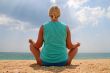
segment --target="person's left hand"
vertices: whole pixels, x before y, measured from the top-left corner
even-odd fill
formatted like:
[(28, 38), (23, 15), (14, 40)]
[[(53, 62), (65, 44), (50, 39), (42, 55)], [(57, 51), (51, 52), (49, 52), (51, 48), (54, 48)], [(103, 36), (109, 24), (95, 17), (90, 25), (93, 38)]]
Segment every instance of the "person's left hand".
[(33, 45), (34, 45), (34, 41), (31, 39), (29, 39), (29, 43)]

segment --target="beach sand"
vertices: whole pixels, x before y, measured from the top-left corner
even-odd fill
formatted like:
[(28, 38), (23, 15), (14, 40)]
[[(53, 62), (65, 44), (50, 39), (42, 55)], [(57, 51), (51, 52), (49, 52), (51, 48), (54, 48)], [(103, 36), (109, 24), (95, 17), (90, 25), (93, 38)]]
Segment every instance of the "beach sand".
[(55, 67), (53, 66), (49, 67), (41, 66), (36, 65), (36, 64), (35, 60), (0, 60), (0, 73), (110, 73), (110, 59), (95, 59), (89, 60), (85, 59), (87, 60), (74, 60), (73, 59), (72, 64), (71, 66)]

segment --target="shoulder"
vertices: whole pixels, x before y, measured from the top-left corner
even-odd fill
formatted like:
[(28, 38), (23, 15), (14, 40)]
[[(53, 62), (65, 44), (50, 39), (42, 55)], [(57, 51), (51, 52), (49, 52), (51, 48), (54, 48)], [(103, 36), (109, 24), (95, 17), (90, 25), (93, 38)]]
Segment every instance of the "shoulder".
[(65, 28), (67, 32), (70, 32), (69, 26), (65, 23), (64, 22), (60, 22)]
[(45, 22), (44, 21), (43, 26), (46, 26), (51, 22), (47, 21), (49, 22)]
[(62, 22), (59, 23), (67, 30), (68, 27), (66, 23)]
[(40, 33), (43, 32), (43, 25), (41, 25), (39, 31)]
[(66, 23), (62, 22), (58, 22), (64, 26), (66, 26)]
[(42, 26), (43, 31), (45, 31), (49, 28), (50, 24), (49, 20), (48, 22), (43, 23)]
[(63, 22), (59, 22), (61, 27), (66, 28), (67, 25), (65, 25), (67, 24)]

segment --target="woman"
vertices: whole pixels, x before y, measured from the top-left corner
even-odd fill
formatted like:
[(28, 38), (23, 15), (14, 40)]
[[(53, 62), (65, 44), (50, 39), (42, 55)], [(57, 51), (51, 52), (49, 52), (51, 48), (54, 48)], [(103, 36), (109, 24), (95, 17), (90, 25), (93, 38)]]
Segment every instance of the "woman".
[[(60, 10), (58, 6), (52, 6), (49, 11), (49, 16), (51, 19), (52, 20), (48, 22), (41, 26), (39, 31), (38, 38), (38, 39), (35, 44), (32, 39), (29, 40), (30, 44), (30, 49), (36, 60), (38, 65), (51, 66), (61, 66), (70, 65), (72, 60), (75, 56), (78, 50), (78, 48), (80, 45), (81, 44), (77, 42), (76, 44), (72, 44), (71, 39), (71, 34), (68, 26), (67, 26), (63, 23), (59, 22), (58, 19), (60, 16)], [(43, 47), (41, 51), (40, 50), (41, 46), (42, 47), (43, 44)], [(68, 50), (70, 51), (67, 51)]]

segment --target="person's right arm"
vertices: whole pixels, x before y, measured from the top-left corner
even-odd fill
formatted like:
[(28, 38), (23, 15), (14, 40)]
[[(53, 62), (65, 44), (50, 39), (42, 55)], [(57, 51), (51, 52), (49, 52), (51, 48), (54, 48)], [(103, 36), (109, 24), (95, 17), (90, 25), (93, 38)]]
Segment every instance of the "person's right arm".
[(72, 49), (76, 48), (80, 46), (80, 43), (78, 41), (76, 44), (72, 44), (71, 39), (71, 33), (69, 27), (67, 25), (67, 34), (66, 45), (68, 49)]
[(38, 38), (36, 42), (36, 43), (31, 39), (29, 39), (29, 43), (33, 45), (36, 49), (40, 49), (38, 48), (42, 47), (43, 41), (43, 25), (42, 25), (39, 30)]

